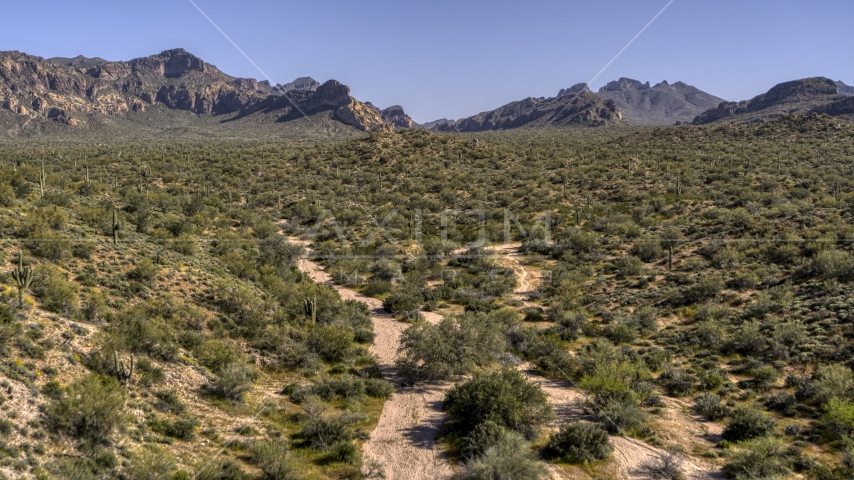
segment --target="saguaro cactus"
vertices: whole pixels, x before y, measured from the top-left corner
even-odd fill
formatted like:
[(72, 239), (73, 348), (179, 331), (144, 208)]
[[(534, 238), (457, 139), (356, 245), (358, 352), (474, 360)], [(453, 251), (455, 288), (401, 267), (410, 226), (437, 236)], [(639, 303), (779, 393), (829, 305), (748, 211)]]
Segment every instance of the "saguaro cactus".
[(130, 356), (129, 364), (126, 366), (123, 361), (119, 360), (118, 352), (114, 351), (114, 356), (115, 376), (117, 380), (126, 385), (131, 378), (133, 374), (134, 370), (134, 357), (132, 353)]
[(33, 270), (28, 266), (24, 266), (23, 261), (23, 256), (22, 252), (19, 256), (19, 263), (12, 272), (12, 276), (16, 283), (18, 291), (19, 303), (22, 308), (23, 306), (23, 291), (30, 286), (33, 279)]
[(315, 296), (312, 298), (308, 298), (304, 300), (304, 306), (306, 315), (310, 321), (312, 325), (316, 324), (317, 310), (317, 297)]
[(40, 172), (39, 175), (40, 197), (44, 199), (46, 184), (46, 174), (44, 164), (42, 161)]
[(112, 230), (114, 245), (118, 245), (118, 234), (120, 226), (118, 220), (117, 209), (113, 206), (112, 217)]

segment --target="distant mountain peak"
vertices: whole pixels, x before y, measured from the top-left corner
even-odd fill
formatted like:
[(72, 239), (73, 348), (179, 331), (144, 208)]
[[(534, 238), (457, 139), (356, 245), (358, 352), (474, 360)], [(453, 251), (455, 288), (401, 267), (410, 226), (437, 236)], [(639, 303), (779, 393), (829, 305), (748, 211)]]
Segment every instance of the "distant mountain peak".
[(624, 77), (623, 77), (618, 80), (610, 82), (604, 86), (600, 88), (599, 92), (614, 91), (620, 91), (630, 89), (635, 89), (650, 88), (649, 82), (641, 83), (640, 81)]
[(596, 94), (603, 98), (614, 101), (626, 119), (637, 125), (670, 125), (692, 121), (695, 117), (703, 112), (720, 104), (723, 100), (684, 83), (678, 81), (672, 84), (665, 80), (650, 88), (650, 82), (643, 83), (634, 79), (623, 77), (604, 86)]
[(575, 95), (587, 92), (591, 92), (587, 84), (588, 83), (579, 83), (567, 89), (561, 89), (557, 96), (560, 97), (567, 95)]
[(836, 84), (838, 88), (840, 94), (850, 96), (854, 96), (854, 87), (847, 85), (841, 81), (837, 81)]

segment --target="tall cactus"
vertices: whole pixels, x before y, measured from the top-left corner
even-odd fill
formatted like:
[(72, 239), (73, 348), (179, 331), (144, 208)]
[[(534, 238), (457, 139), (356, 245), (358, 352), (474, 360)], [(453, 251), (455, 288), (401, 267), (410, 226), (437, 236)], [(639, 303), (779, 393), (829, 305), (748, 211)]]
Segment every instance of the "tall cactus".
[(113, 237), (114, 245), (118, 245), (118, 234), (120, 226), (118, 218), (117, 210), (114, 205), (112, 213), (112, 233)]
[(317, 297), (316, 295), (312, 298), (306, 298), (304, 301), (304, 305), (306, 316), (309, 318), (312, 325), (316, 325), (317, 309)]
[(44, 199), (46, 184), (46, 180), (47, 176), (45, 170), (44, 164), (42, 161), (39, 177), (40, 194), (40, 198)]
[(133, 374), (134, 370), (134, 357), (131, 353), (128, 366), (124, 365), (124, 361), (119, 360), (118, 352), (114, 351), (114, 356), (115, 376), (117, 380), (126, 385), (131, 378)]
[(33, 279), (33, 270), (28, 266), (24, 266), (23, 261), (23, 252), (19, 256), (19, 263), (12, 272), (12, 276), (16, 283), (18, 291), (19, 303), (22, 308), (23, 306), (23, 291), (30, 286)]

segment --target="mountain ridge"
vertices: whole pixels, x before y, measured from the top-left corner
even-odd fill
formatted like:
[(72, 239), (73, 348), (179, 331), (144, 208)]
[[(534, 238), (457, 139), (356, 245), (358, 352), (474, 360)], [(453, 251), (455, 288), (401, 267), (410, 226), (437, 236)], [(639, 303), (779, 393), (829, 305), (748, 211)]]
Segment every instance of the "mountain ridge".
[(101, 115), (117, 119), (141, 112), (155, 105), (164, 105), (170, 110), (188, 111), (198, 115), (244, 117), (260, 111), (267, 113), (278, 112), (275, 122), (283, 122), (329, 110), (333, 119), (361, 131), (392, 130), (394, 126), (384, 121), (381, 115), (351, 96), (349, 87), (334, 80), (321, 84), (310, 77), (302, 77), (288, 84), (271, 86), (269, 82), (231, 76), (183, 49), (178, 48), (164, 51), (155, 55), (117, 62), (83, 57), (46, 59), (16, 51), (0, 51), (0, 107), (29, 121), (53, 122), (74, 128), (91, 121), (98, 123)]
[(630, 78), (623, 77), (616, 81), (613, 81), (600, 88), (596, 94), (605, 99), (614, 101), (627, 120), (638, 126), (668, 125), (691, 122), (698, 115), (709, 109), (717, 106), (724, 100), (680, 81), (670, 84), (665, 80), (653, 86), (648, 81), (644, 83)]
[(839, 82), (835, 82), (825, 77), (811, 77), (780, 83), (766, 92), (751, 99), (737, 102), (723, 102), (716, 107), (710, 109), (697, 116), (692, 123), (696, 125), (703, 125), (726, 120), (744, 123), (765, 121), (787, 115), (796, 114), (819, 114), (823, 113), (835, 116), (854, 114), (854, 97), (840, 93)]

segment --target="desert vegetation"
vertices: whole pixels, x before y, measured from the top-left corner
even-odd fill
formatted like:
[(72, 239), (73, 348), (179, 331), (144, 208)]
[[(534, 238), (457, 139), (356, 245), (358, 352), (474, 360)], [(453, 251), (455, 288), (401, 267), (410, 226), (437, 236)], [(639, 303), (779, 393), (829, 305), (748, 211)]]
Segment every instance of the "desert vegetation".
[[(826, 116), (791, 116), (763, 124), (643, 129), (547, 129), (469, 134), (438, 134), (420, 130), (373, 134), (341, 142), (237, 141), (88, 144), (45, 140), (0, 144), (0, 228), (2, 232), (0, 327), (0, 476), (46, 478), (346, 478), (380, 474), (360, 453), (395, 386), (385, 378), (369, 348), (377, 336), (368, 307), (308, 278), (296, 265), (306, 250), (290, 236), (311, 242), (311, 255), (338, 284), (375, 299), (404, 327), (396, 367), (398, 389), (449, 381), (441, 440), (456, 471), (469, 478), (542, 478), (550, 468), (606, 476), (619, 435), (707, 462), (729, 478), (849, 478), (853, 470), (854, 400), (850, 287), (854, 274), (852, 214), (853, 127)], [(563, 418), (537, 380), (561, 381), (580, 396), (578, 419)], [(683, 443), (662, 414), (676, 403), (684, 421), (707, 426), (709, 435)], [(679, 475), (679, 463), (664, 457), (646, 471)], [(514, 265), (489, 247), (517, 243)], [(521, 275), (519, 265), (537, 275), (534, 283)], [(424, 313), (441, 315), (439, 322), (427, 322)]]

